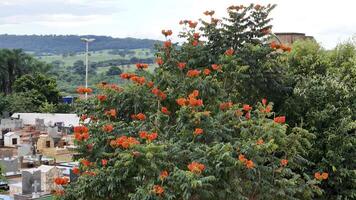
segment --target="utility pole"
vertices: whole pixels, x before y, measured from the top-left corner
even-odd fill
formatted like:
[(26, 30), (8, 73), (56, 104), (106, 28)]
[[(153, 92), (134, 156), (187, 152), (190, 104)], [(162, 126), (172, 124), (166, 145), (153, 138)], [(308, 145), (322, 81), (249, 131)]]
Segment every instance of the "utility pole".
[[(89, 43), (95, 41), (95, 39), (91, 38), (81, 38), (81, 42), (82, 41), (86, 43), (86, 61), (85, 59), (86, 67), (86, 71), (85, 84), (85, 88), (88, 88), (88, 74), (89, 60), (88, 55), (89, 57)], [(85, 94), (85, 98), (86, 100), (88, 95), (86, 92)]]

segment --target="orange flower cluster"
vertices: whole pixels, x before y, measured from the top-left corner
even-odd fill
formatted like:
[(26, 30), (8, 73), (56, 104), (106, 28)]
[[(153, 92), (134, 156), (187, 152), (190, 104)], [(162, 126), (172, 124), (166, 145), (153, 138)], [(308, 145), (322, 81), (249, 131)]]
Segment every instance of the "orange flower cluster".
[(170, 36), (171, 36), (173, 32), (171, 31), (173, 30), (162, 30), (162, 33), (165, 37)]
[(186, 67), (186, 63), (184, 62), (179, 62), (177, 65), (180, 70), (182, 70)]
[(168, 171), (166, 170), (165, 170), (161, 172), (159, 177), (161, 181), (162, 181), (168, 177), (169, 175)]
[(85, 140), (89, 138), (89, 129), (87, 127), (83, 126), (78, 126), (74, 127), (74, 136), (77, 141), (80, 141)]
[(205, 73), (203, 74), (207, 76), (212, 72), (210, 70), (206, 68), (207, 69), (204, 69), (203, 73)]
[(163, 187), (159, 185), (154, 185), (153, 188), (153, 192), (157, 195), (162, 195), (164, 192), (165, 191)]
[(109, 109), (111, 110), (107, 110), (103, 113), (106, 115), (110, 117), (116, 117), (117, 115), (116, 109)]
[(162, 107), (161, 110), (162, 113), (168, 115), (172, 114), (171, 113), (168, 109), (167, 107)]
[(135, 76), (134, 76), (130, 78), (131, 81), (140, 85), (144, 85), (145, 83), (145, 77)]
[(151, 88), (155, 85), (154, 84), (152, 81), (148, 81), (150, 82), (147, 82), (147, 86), (150, 88)]
[(196, 107), (201, 106), (203, 105), (203, 101), (201, 99), (197, 99), (195, 98), (199, 96), (199, 92), (198, 90), (194, 90), (189, 96), (188, 99), (184, 98), (180, 98), (176, 100), (177, 104), (181, 106), (185, 106), (190, 105), (192, 107)]
[(188, 169), (193, 173), (197, 174), (201, 174), (205, 169), (205, 165), (198, 162), (193, 162), (188, 165)]
[(155, 132), (150, 133), (150, 134), (145, 131), (140, 131), (139, 134), (140, 138), (148, 140), (150, 142), (151, 142), (157, 138), (158, 136), (159, 135)]
[(91, 166), (93, 164), (91, 162), (85, 159), (83, 159), (79, 162), (81, 162), (81, 164), (87, 167)]
[(284, 167), (287, 166), (288, 162), (288, 160), (286, 159), (281, 159), (280, 164), (283, 168)]
[(170, 48), (172, 45), (171, 40), (168, 40), (164, 42), (164, 47), (166, 48)]
[(211, 66), (213, 70), (217, 71), (221, 71), (222, 66), (217, 64), (212, 64)]
[(86, 175), (91, 176), (96, 176), (96, 173), (91, 171), (86, 171), (82, 174)]
[(135, 114), (131, 115), (131, 118), (134, 120), (138, 120), (142, 121), (146, 119), (146, 115), (142, 113), (137, 113), (139, 114)]
[(197, 46), (199, 43), (199, 41), (197, 40), (193, 40), (192, 44), (193, 46)]
[(196, 128), (194, 132), (194, 135), (199, 135), (203, 134), (204, 130), (200, 128)]
[(280, 49), (285, 52), (287, 52), (285, 51), (289, 52), (291, 51), (291, 47), (289, 47), (283, 44), (278, 44), (274, 41), (270, 43), (270, 47), (273, 49), (278, 50), (276, 49)]
[(114, 128), (112, 124), (107, 124), (103, 126), (102, 129), (104, 132), (108, 132), (108, 133), (112, 132)]
[(156, 59), (156, 63), (159, 65), (163, 65), (163, 59), (161, 57), (157, 57)]
[(148, 68), (149, 65), (145, 63), (137, 63), (136, 66), (138, 69), (144, 69)]
[(78, 167), (74, 167), (72, 170), (74, 174), (79, 175), (80, 173), (80, 171)]
[(196, 27), (198, 23), (199, 22), (195, 22), (190, 20), (188, 22), (190, 28), (196, 28)]
[(230, 108), (234, 105), (233, 104), (232, 102), (223, 102), (225, 103), (221, 103), (220, 106), (220, 110), (225, 110)]
[(194, 32), (193, 37), (195, 40), (199, 40), (200, 36), (200, 34), (199, 33), (195, 33)]
[(117, 147), (121, 147), (125, 149), (131, 148), (132, 147), (138, 144), (140, 144), (140, 142), (134, 138), (132, 137), (122, 136), (116, 139), (117, 140), (112, 140), (110, 143), (110, 144), (113, 148)]
[(232, 56), (234, 54), (234, 50), (231, 48), (230, 48), (226, 50), (224, 54), (228, 56)]
[(103, 159), (102, 158), (101, 163), (104, 167), (105, 166), (107, 165), (108, 161), (109, 160)]
[(88, 93), (89, 94), (93, 92), (94, 91), (90, 88), (88, 88), (81, 86), (79, 87), (78, 87), (76, 91), (78, 92), (76, 93), (83, 94)]
[(228, 9), (229, 10), (234, 10), (238, 11), (238, 10), (246, 8), (242, 5), (238, 6), (231, 5), (233, 6), (229, 6)]
[(161, 98), (161, 100), (165, 100), (167, 97), (167, 95), (163, 92), (157, 88), (153, 88), (151, 91), (154, 95)]
[(98, 95), (97, 97), (100, 102), (104, 102), (107, 98), (107, 96), (105, 95)]
[(201, 71), (196, 69), (192, 70), (188, 70), (187, 75), (189, 77), (198, 77), (200, 75)]
[(203, 14), (207, 16), (213, 16), (215, 13), (216, 12), (212, 10), (210, 11), (205, 11)]
[(255, 167), (255, 165), (253, 161), (251, 160), (246, 159), (245, 156), (246, 155), (240, 154), (238, 158), (241, 163), (242, 161), (243, 165), (244, 163), (247, 169), (251, 169)]
[(66, 177), (60, 178), (62, 177), (58, 177), (54, 179), (54, 183), (58, 185), (67, 185), (69, 183), (69, 179)]
[(123, 90), (124, 89), (120, 87), (116, 84), (108, 84), (104, 82), (103, 82), (99, 84), (98, 83), (98, 87), (104, 89), (110, 89), (118, 92), (122, 92)]
[(246, 104), (243, 105), (243, 110), (246, 111), (246, 112), (251, 110), (252, 108), (250, 105)]
[(263, 8), (264, 7), (258, 4), (257, 3), (254, 7), (254, 9), (258, 11), (259, 10)]
[(130, 73), (123, 73), (119, 75), (121, 76), (120, 77), (123, 79), (130, 79), (132, 77), (136, 76), (136, 74)]
[(320, 181), (323, 180), (324, 180), (328, 179), (328, 175), (329, 177), (328, 173), (324, 172), (320, 173), (321, 172), (316, 172), (314, 175), (315, 178)]
[(282, 123), (280, 124), (285, 123), (286, 119), (286, 117), (284, 116), (278, 116), (280, 117), (275, 117), (274, 120), (274, 122), (278, 123)]

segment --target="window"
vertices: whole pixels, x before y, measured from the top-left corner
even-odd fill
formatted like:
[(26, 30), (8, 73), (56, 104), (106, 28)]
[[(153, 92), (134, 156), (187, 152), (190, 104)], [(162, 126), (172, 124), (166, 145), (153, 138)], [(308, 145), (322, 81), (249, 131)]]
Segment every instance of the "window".
[(17, 138), (12, 138), (12, 145), (17, 145)]

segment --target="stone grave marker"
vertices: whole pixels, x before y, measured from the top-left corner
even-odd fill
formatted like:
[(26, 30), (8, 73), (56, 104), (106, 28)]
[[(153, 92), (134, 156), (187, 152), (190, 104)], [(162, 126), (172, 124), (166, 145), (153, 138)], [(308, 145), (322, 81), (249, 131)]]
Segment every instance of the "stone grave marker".
[(7, 175), (14, 175), (18, 174), (19, 170), (18, 169), (18, 159), (16, 158), (3, 158), (5, 159), (0, 159), (0, 165), (3, 166), (4, 170), (5, 177)]
[(22, 194), (32, 194), (34, 193), (34, 189), (33, 185), (35, 182), (36, 181), (39, 188), (41, 188), (41, 171), (36, 169), (31, 169), (27, 170), (23, 170), (22, 173)]

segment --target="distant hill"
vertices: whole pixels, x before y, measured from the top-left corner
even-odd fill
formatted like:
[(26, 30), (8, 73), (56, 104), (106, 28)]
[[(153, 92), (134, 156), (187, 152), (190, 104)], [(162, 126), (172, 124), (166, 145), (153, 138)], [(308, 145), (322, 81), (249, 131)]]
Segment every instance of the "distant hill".
[(90, 51), (98, 51), (108, 49), (124, 49), (128, 50), (133, 49), (152, 49), (156, 43), (161, 43), (157, 40), (146, 39), (128, 38), (115, 38), (106, 36), (84, 35), (86, 36), (70, 35), (14, 35), (2, 34), (0, 37), (0, 48), (20, 48), (26, 51), (31, 52), (37, 55), (56, 54), (72, 53), (83, 52), (85, 49), (84, 43), (79, 39), (83, 37), (89, 38), (93, 38), (96, 40), (90, 46)]

